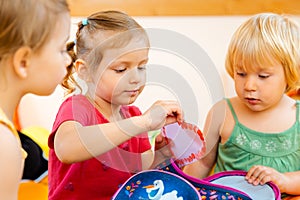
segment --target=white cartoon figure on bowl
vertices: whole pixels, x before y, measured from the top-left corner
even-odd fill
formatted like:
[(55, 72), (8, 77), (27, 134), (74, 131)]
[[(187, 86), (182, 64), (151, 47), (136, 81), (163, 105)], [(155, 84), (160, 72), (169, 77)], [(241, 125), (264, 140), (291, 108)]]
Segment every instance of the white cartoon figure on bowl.
[[(171, 192), (164, 194), (164, 184), (162, 180), (155, 180), (153, 183), (153, 185), (144, 186), (145, 189), (146, 187), (146, 191), (148, 194), (148, 198), (151, 200), (183, 200), (183, 198), (181, 197), (177, 197), (177, 193), (179, 193), (175, 190), (174, 190)], [(152, 194), (150, 194), (154, 192), (156, 193), (153, 197)]]

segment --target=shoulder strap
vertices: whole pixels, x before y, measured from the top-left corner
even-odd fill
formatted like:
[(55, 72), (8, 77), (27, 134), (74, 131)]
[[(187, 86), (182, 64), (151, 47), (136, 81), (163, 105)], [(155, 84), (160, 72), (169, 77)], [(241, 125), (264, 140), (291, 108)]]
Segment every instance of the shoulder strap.
[(6, 116), (2, 109), (0, 107), (0, 123), (7, 127), (18, 139), (18, 134), (13, 124)]
[(235, 122), (238, 122), (238, 119), (236, 114), (230, 101), (227, 97), (226, 100), (226, 101), (229, 107), (234, 118)]
[[(0, 124), (6, 125), (5, 126), (9, 129), (10, 129), (13, 134), (17, 139), (20, 143), (21, 146), (21, 143), (20, 138), (18, 134), (18, 133), (13, 124), (6, 116), (2, 109), (0, 107)], [(26, 151), (22, 148), (21, 147), (22, 158), (26, 159), (27, 155)]]

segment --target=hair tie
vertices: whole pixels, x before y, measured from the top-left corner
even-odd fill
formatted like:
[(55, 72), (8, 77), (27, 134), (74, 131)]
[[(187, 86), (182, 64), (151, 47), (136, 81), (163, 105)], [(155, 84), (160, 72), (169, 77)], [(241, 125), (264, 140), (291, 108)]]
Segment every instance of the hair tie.
[(82, 19), (82, 25), (84, 26), (88, 25), (88, 19), (86, 18), (84, 19)]

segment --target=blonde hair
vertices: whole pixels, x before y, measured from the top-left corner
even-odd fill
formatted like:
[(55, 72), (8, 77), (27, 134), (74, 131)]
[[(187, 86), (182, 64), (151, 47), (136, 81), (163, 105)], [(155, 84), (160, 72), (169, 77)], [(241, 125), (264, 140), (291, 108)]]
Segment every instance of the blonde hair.
[(254, 66), (255, 65), (263, 68), (263, 66), (275, 64), (275, 62), (280, 63), (283, 67), (287, 84), (286, 92), (290, 91), (299, 87), (300, 72), (299, 74), (300, 66), (300, 30), (298, 24), (286, 16), (272, 13), (262, 13), (253, 16), (239, 27), (234, 34), (229, 45), (225, 65), (227, 71), (232, 78), (234, 76), (234, 72), (237, 67), (245, 68)]
[(31, 48), (35, 51), (38, 51), (47, 41), (53, 32), (53, 27), (55, 26), (61, 15), (63, 13), (69, 12), (68, 4), (67, 4), (66, 0), (12, 0), (0, 0), (0, 60), (4, 57), (12, 54), (19, 48), (23, 46), (27, 46)]
[(133, 18), (129, 16), (125, 13), (118, 11), (103, 11), (95, 13), (89, 16), (89, 17), (78, 23), (78, 28), (75, 41), (71, 42), (67, 44), (67, 49), (72, 58), (73, 63), (67, 67), (67, 74), (64, 79), (62, 83), (63, 88), (66, 90), (66, 95), (72, 93), (77, 87), (81, 90), (80, 86), (78, 85), (73, 76), (74, 70), (74, 62), (79, 58), (85, 61), (90, 68), (95, 69), (100, 63), (102, 59), (103, 53), (107, 48), (118, 48), (126, 46), (132, 39), (137, 40), (144, 40), (149, 47), (149, 42), (148, 37), (145, 31)]

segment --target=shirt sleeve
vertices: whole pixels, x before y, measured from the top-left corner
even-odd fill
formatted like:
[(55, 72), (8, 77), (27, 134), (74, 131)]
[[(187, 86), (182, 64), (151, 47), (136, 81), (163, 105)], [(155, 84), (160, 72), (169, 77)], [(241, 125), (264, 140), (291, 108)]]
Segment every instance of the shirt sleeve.
[[(56, 116), (56, 118), (53, 125), (51, 133), (48, 139), (48, 144), (50, 148), (54, 148), (54, 140), (55, 134), (57, 130), (62, 123), (66, 121), (76, 121), (83, 125), (84, 126), (91, 121), (91, 117), (93, 119), (91, 116), (91, 109), (93, 109), (84, 98), (84, 96), (80, 95), (76, 96), (72, 96), (66, 99), (61, 105)], [(97, 121), (96, 117), (94, 117), (95, 119), (94, 120)]]

